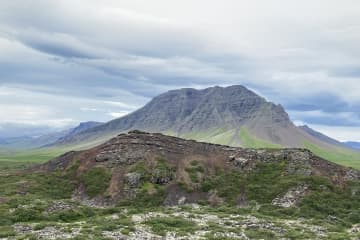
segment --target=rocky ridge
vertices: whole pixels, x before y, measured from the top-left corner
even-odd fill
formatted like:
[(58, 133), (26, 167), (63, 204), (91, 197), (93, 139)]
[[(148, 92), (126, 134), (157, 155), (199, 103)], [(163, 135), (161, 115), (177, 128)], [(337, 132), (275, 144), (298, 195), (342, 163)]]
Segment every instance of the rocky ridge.
[[(153, 133), (140, 132), (136, 130), (125, 134), (121, 134), (107, 142), (97, 147), (83, 151), (67, 153), (37, 168), (37, 170), (50, 172), (57, 171), (67, 171), (75, 166), (76, 175), (80, 176), (92, 169), (102, 169), (111, 175), (109, 182), (104, 192), (91, 199), (86, 194), (86, 186), (80, 183), (75, 193), (77, 198), (89, 201), (93, 204), (108, 204), (128, 199), (135, 199), (145, 186), (149, 186), (148, 193), (155, 192), (160, 188), (165, 191), (163, 204), (172, 205), (196, 202), (202, 200), (211, 201), (215, 199), (223, 203), (223, 199), (217, 195), (216, 191), (202, 191), (199, 186), (209, 177), (214, 176), (219, 169), (227, 173), (236, 171), (244, 175), (254, 172), (263, 164), (277, 164), (283, 166), (284, 170), (282, 174), (286, 176), (320, 176), (328, 178), (332, 183), (340, 186), (345, 185), (347, 181), (358, 181), (360, 177), (359, 171), (353, 169), (340, 166), (322, 159), (312, 154), (309, 150), (303, 149), (246, 149), (199, 142)], [(297, 185), (293, 187), (283, 200), (274, 200), (274, 204), (286, 206), (292, 206), (297, 203), (299, 198), (305, 195), (306, 189), (296, 189)], [(239, 198), (247, 198), (242, 196), (239, 192)], [(187, 188), (193, 190), (187, 192)]]

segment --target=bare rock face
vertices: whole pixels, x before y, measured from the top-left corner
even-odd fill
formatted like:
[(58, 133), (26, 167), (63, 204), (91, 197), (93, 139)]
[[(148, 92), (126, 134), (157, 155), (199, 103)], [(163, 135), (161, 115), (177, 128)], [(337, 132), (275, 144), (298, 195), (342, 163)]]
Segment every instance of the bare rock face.
[[(223, 199), (212, 192), (203, 192), (199, 190), (189, 192), (186, 188), (193, 189), (199, 189), (199, 181), (205, 177), (211, 178), (220, 169), (227, 174), (235, 170), (245, 175), (254, 171), (262, 164), (274, 163), (283, 166), (285, 175), (322, 176), (326, 177), (335, 184), (341, 185), (350, 180), (355, 181), (360, 180), (360, 173), (356, 170), (340, 166), (322, 159), (314, 155), (306, 149), (252, 149), (238, 148), (200, 142), (162, 135), (156, 133), (152, 134), (139, 131), (132, 131), (127, 134), (121, 134), (107, 142), (89, 150), (67, 153), (43, 165), (39, 166), (37, 170), (50, 172), (55, 171), (66, 171), (76, 166), (76, 176), (80, 176), (85, 172), (95, 167), (101, 167), (112, 174), (108, 189), (106, 189), (107, 201), (114, 202), (125, 199), (132, 199), (144, 190), (151, 194), (156, 193), (161, 188), (165, 195), (164, 205), (175, 205), (181, 203), (193, 203), (202, 200), (222, 203)], [(295, 205), (307, 191), (307, 186), (299, 186), (288, 191), (285, 195), (273, 200), (273, 204), (286, 207)], [(246, 204), (247, 199), (244, 191), (237, 199), (239, 205)], [(78, 186), (76, 196), (84, 196), (84, 187)], [(96, 196), (97, 201), (102, 203), (101, 196)], [(178, 187), (184, 185), (186, 189)]]

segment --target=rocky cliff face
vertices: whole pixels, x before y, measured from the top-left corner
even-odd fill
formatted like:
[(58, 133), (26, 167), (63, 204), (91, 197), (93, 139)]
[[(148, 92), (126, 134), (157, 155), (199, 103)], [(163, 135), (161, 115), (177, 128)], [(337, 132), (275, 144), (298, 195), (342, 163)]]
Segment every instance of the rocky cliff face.
[[(358, 171), (334, 164), (315, 156), (310, 151), (303, 149), (283, 149), (275, 150), (238, 148), (186, 140), (155, 133), (153, 134), (137, 131), (133, 131), (126, 134), (122, 134), (99, 146), (85, 151), (67, 153), (41, 166), (37, 170), (49, 172), (60, 171), (68, 173), (78, 181), (78, 186), (73, 196), (84, 201), (93, 201), (99, 204), (108, 204), (136, 199), (156, 198), (158, 203), (170, 205), (204, 201), (214, 204), (229, 202), (236, 204), (246, 204), (248, 199), (254, 198), (253, 179), (258, 172), (260, 178), (268, 173), (275, 174), (273, 178), (285, 178), (288, 182), (280, 192), (275, 192), (274, 199), (281, 193), (286, 195), (286, 191), (294, 191), (306, 185), (306, 191), (302, 190), (300, 196), (303, 196), (312, 189), (310, 181), (313, 177), (320, 177), (326, 179), (334, 185), (345, 186), (348, 181), (359, 181), (360, 175)], [(98, 171), (95, 176), (110, 176), (101, 179), (105, 184), (102, 191), (89, 194), (90, 187), (83, 178), (88, 175), (94, 170)], [(226, 185), (232, 186), (231, 193), (222, 192)], [(287, 204), (280, 201), (271, 199), (277, 204)], [(299, 200), (288, 197), (293, 203)], [(231, 185), (237, 183), (236, 187)]]

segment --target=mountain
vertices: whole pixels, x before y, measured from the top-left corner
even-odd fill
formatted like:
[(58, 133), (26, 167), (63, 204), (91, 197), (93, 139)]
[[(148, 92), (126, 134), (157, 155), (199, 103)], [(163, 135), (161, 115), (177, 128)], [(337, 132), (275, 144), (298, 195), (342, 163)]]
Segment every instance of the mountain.
[(53, 142), (57, 141), (60, 137), (64, 136), (68, 133), (68, 129), (63, 131), (55, 132), (41, 135), (39, 136), (30, 136), (14, 137), (2, 139), (0, 143), (0, 147), (7, 149), (20, 150), (24, 150), (38, 148)]
[(343, 147), (347, 147), (345, 146), (347, 145), (335, 139), (329, 137), (313, 129), (306, 125), (302, 125), (304, 126), (300, 126), (298, 127), (312, 136), (320, 140), (321, 141), (331, 144), (336, 145)]
[(360, 142), (348, 141), (349, 142), (344, 142), (342, 143), (349, 147), (357, 150), (360, 150)]
[(104, 123), (92, 121), (87, 121), (89, 122), (82, 122), (76, 127), (69, 130), (68, 131), (65, 135), (60, 137), (51, 143), (50, 145), (53, 145), (54, 143), (58, 143), (57, 144), (66, 142), (70, 140), (78, 134), (79, 134), (85, 131), (100, 125)]
[(266, 135), (267, 138), (275, 142), (284, 144), (289, 143), (288, 139), (282, 138), (278, 133), (277, 128), (287, 128), (292, 127), (295, 132), (298, 129), (292, 124), (282, 106), (271, 103), (242, 86), (232, 86), (227, 88), (217, 87), (208, 88), (203, 90), (189, 89), (183, 89), (170, 91), (156, 97), (142, 108), (124, 117), (109, 122), (79, 134), (68, 140), (70, 142), (92, 139), (125, 131), (132, 129), (137, 129), (155, 132), (162, 132), (173, 135), (187, 137), (191, 138), (194, 133), (200, 138), (215, 135), (224, 134), (217, 139), (224, 144), (237, 145), (241, 145), (241, 140), (239, 136), (240, 126), (246, 126), (250, 129), (257, 129), (259, 135)]
[(16, 137), (0, 139), (0, 147), (2, 148), (9, 149), (22, 150), (38, 148), (45, 146), (49, 146), (56, 142), (63, 141), (69, 139), (73, 136), (91, 128), (99, 125), (103, 123), (90, 121), (88, 122), (82, 122), (77, 126), (73, 128), (60, 131), (58, 131), (37, 136), (28, 136)]
[(200, 90), (188, 88), (169, 91), (154, 98), (142, 108), (128, 115), (94, 127), (55, 143), (55, 146), (66, 145), (76, 148), (87, 148), (104, 142), (120, 133), (135, 129), (151, 132), (160, 132), (165, 134), (189, 139), (232, 146), (277, 148), (286, 147), (305, 147), (326, 158), (336, 162), (351, 162), (360, 160), (360, 155), (343, 146), (334, 143), (310, 130), (295, 126), (282, 106), (270, 102), (243, 86), (236, 85), (227, 87), (212, 87)]

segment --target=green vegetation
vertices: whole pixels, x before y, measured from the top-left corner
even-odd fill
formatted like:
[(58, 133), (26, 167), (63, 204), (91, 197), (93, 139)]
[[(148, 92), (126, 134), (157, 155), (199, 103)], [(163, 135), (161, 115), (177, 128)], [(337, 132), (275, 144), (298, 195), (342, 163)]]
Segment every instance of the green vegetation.
[[(327, 234), (323, 239), (357, 239), (360, 235), (348, 231), (356, 224), (360, 223), (360, 187), (358, 182), (348, 182), (339, 186), (334, 185), (329, 178), (287, 174), (287, 161), (275, 163), (259, 163), (253, 171), (249, 172), (233, 169), (217, 169), (215, 173), (205, 174), (203, 162), (194, 160), (187, 164), (185, 170), (194, 186), (190, 191), (209, 192), (224, 200), (215, 207), (208, 205), (206, 200), (202, 199), (203, 206), (198, 207), (184, 206), (176, 208), (164, 208), (162, 205), (167, 195), (166, 186), (162, 181), (170, 177), (175, 179), (175, 168), (161, 157), (149, 162), (141, 161), (127, 168), (128, 172), (136, 172), (141, 174), (141, 182), (136, 191), (136, 198), (122, 202), (118, 206), (105, 208), (92, 208), (70, 199), (79, 182), (85, 186), (87, 194), (91, 197), (104, 194), (109, 184), (111, 173), (101, 167), (92, 168), (78, 177), (79, 161), (64, 172), (55, 172), (50, 174), (13, 171), (18, 170), (27, 165), (44, 162), (56, 152), (40, 152), (35, 152), (28, 158), (23, 155), (12, 155), (15, 164), (8, 164), (8, 160), (0, 157), (0, 238), (12, 237), (16, 235), (16, 239), (38, 239), (34, 233), (17, 234), (13, 225), (19, 223), (32, 227), (34, 231), (40, 231), (50, 226), (70, 232), (77, 228), (82, 230), (74, 239), (106, 239), (104, 232), (119, 232), (128, 236), (139, 226), (131, 220), (134, 215), (143, 215), (153, 212), (161, 213), (144, 219), (140, 224), (148, 226), (152, 232), (163, 236), (170, 231), (182, 235), (195, 234), (197, 230), (207, 231), (206, 239), (232, 239), (222, 234), (229, 233), (238, 234), (243, 233), (251, 239), (318, 239), (319, 234), (310, 229), (314, 226), (322, 227)], [(302, 184), (309, 186), (309, 192), (295, 208), (282, 208), (271, 204), (273, 198), (284, 195), (290, 188)], [(242, 228), (238, 226), (247, 222), (250, 218), (255, 218), (259, 228)], [(49, 211), (56, 201), (61, 201), (68, 207)], [(243, 196), (248, 204), (241, 208), (237, 207), (239, 196)], [(205, 225), (196, 222), (210, 214), (216, 216), (205, 221)], [(268, 228), (261, 228), (267, 223)]]
[(66, 149), (58, 148), (56, 149), (43, 149), (37, 150), (15, 151), (10, 151), (0, 152), (0, 170), (7, 170), (24, 169), (32, 165), (37, 164), (43, 163), (49, 160), (66, 152)]
[(157, 158), (154, 165), (147, 165), (144, 161), (140, 161), (136, 163), (129, 168), (129, 172), (135, 172), (140, 174), (141, 176), (141, 181), (144, 183), (149, 182), (156, 183), (156, 180), (159, 179), (168, 177), (171, 178), (173, 177), (175, 171), (173, 167), (169, 166), (165, 160), (161, 158)]
[(191, 139), (199, 141), (225, 145), (231, 145), (233, 137), (234, 137), (235, 133), (235, 129), (228, 129), (226, 127), (220, 128), (213, 129), (206, 131), (194, 132), (188, 133), (180, 137), (182, 137), (186, 139)]
[[(281, 164), (267, 163), (269, 164), (259, 164), (254, 172), (247, 174), (235, 170), (227, 173), (223, 171), (219, 170), (215, 176), (204, 179), (201, 186), (201, 190), (205, 192), (215, 190), (220, 197), (224, 198), (226, 203), (235, 204), (240, 194), (245, 193), (248, 201), (255, 201), (261, 204), (260, 213), (283, 218), (292, 217), (301, 217), (315, 219), (326, 219), (330, 216), (334, 216), (342, 224), (347, 227), (353, 224), (360, 222), (360, 195), (358, 183), (349, 183), (345, 188), (335, 187), (328, 178), (323, 177), (296, 175), (285, 175), (285, 163)], [(312, 193), (304, 198), (298, 208), (282, 208), (271, 205), (272, 200), (278, 196), (286, 193), (288, 189), (299, 184), (305, 184), (309, 186)]]
[(248, 130), (244, 127), (241, 127), (240, 130), (240, 137), (243, 147), (254, 148), (282, 148), (282, 146), (277, 144), (274, 144), (270, 142), (257, 138), (251, 135)]
[(150, 226), (153, 232), (159, 235), (165, 236), (166, 232), (172, 231), (177, 233), (180, 235), (185, 235), (193, 233), (197, 230), (199, 229), (199, 228), (195, 222), (181, 218), (182, 217), (155, 217), (145, 222), (145, 224)]
[(81, 178), (81, 182), (84, 184), (86, 193), (88, 196), (93, 197), (97, 196), (104, 193), (108, 187), (111, 179), (111, 173), (108, 172), (105, 168), (101, 167), (94, 167), (82, 174)]
[(336, 163), (342, 165), (355, 168), (360, 170), (360, 152), (354, 151), (348, 149), (336, 147), (329, 149), (322, 148), (313, 144), (309, 142), (304, 142), (304, 147), (308, 149), (314, 153), (315, 154), (323, 158)]
[(15, 232), (13, 228), (14, 227), (8, 226), (0, 226), (0, 238), (5, 238), (13, 236), (15, 236)]
[(204, 172), (204, 168), (200, 165), (199, 166), (199, 162), (194, 160), (194, 161), (191, 162), (191, 166), (185, 169), (189, 176), (190, 180), (194, 183), (199, 183), (200, 179), (202, 176)]

